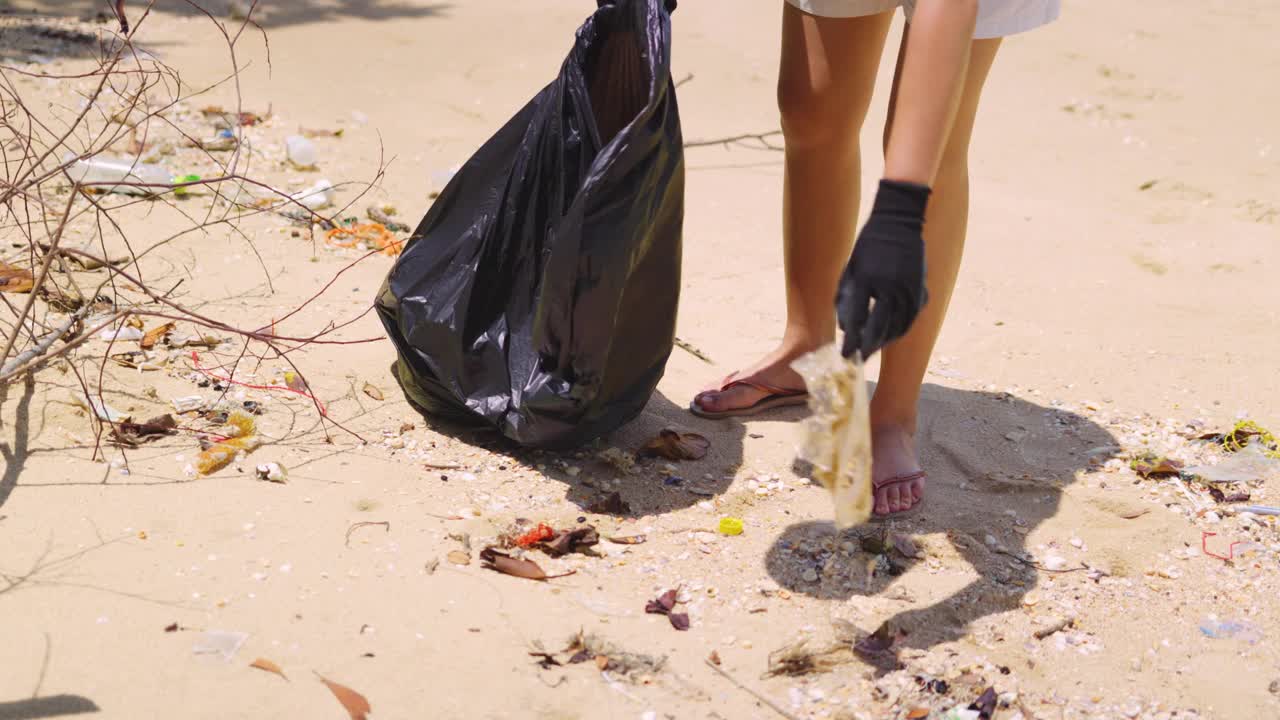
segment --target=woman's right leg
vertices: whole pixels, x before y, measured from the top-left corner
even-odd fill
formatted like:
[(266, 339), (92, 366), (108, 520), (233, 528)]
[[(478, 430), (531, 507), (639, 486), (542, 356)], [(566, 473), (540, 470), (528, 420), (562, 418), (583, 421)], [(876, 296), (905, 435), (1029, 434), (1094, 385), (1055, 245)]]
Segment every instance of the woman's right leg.
[[(786, 146), (783, 207), (783, 235), (787, 306), (787, 322), (781, 346), (736, 377), (779, 388), (802, 388), (803, 381), (789, 366), (794, 359), (834, 340), (836, 329), (834, 302), (839, 277), (850, 255), (858, 217), (860, 166), (859, 133), (868, 109), (893, 12), (886, 12), (854, 18), (827, 18), (810, 15), (784, 3), (782, 47), (778, 91), (778, 100)], [(711, 390), (700, 394), (693, 400), (703, 411), (720, 412), (752, 406), (765, 396), (761, 389), (741, 384), (722, 392)]]

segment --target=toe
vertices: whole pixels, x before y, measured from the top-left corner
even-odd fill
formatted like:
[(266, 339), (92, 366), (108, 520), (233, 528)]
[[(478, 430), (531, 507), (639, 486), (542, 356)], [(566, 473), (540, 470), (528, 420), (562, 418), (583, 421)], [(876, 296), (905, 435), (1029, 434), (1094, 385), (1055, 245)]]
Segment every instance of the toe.
[(887, 488), (886, 494), (889, 507), (892, 512), (900, 512), (904, 507), (900, 484), (895, 484)]
[(874, 512), (878, 515), (888, 515), (891, 511), (888, 501), (887, 493), (887, 489), (877, 489), (875, 492), (875, 499)]

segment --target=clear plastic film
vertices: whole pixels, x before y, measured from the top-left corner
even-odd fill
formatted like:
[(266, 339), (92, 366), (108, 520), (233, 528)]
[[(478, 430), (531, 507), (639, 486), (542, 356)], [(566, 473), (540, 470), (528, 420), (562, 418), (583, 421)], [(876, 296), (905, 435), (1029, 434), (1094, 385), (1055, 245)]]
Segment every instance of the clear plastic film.
[(828, 345), (795, 361), (793, 367), (804, 379), (809, 392), (811, 417), (805, 421), (800, 456), (813, 466), (813, 477), (831, 492), (835, 507), (835, 524), (844, 529), (865, 522), (870, 516), (873, 506), (871, 439), (869, 419), (869, 399), (862, 361), (842, 357), (835, 345)]

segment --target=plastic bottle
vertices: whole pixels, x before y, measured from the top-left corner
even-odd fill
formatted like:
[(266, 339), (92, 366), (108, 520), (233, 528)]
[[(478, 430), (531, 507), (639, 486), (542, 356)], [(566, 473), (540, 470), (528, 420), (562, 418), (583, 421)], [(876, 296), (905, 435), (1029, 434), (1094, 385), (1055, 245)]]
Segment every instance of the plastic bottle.
[(334, 187), (327, 179), (321, 179), (310, 187), (292, 194), (289, 196), (311, 210), (317, 210), (330, 206), (334, 200)]
[[(131, 159), (122, 159), (102, 157), (94, 157), (82, 160), (76, 160), (66, 169), (72, 181), (81, 184), (91, 184), (100, 191), (134, 195), (151, 195), (161, 193), (165, 188), (157, 187), (137, 187), (125, 185), (104, 185), (99, 183), (124, 182), (158, 185), (170, 185), (173, 180), (172, 173), (162, 165), (142, 163)], [(64, 158), (64, 162), (71, 162), (76, 157), (72, 155)]]
[(293, 135), (286, 138), (286, 152), (288, 160), (295, 166), (299, 168), (313, 168), (318, 162), (318, 153), (316, 147), (309, 139), (298, 135)]

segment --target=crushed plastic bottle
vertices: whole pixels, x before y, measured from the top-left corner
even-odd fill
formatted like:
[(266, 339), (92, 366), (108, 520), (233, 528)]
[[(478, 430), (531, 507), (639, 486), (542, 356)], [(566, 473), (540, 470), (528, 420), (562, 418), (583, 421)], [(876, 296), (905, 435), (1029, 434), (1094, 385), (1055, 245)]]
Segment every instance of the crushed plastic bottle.
[(318, 161), (318, 152), (314, 144), (307, 138), (297, 135), (293, 135), (286, 138), (286, 152), (289, 162), (299, 169), (305, 169), (314, 168)]
[(327, 207), (333, 204), (334, 187), (327, 179), (321, 179), (310, 187), (292, 194), (290, 197), (309, 209), (316, 210)]
[(164, 191), (165, 187), (137, 187), (129, 185), (110, 185), (114, 182), (122, 182), (162, 186), (172, 184), (173, 174), (162, 165), (143, 163), (130, 159), (99, 157), (77, 160), (75, 154), (69, 154), (64, 157), (64, 163), (70, 163), (67, 172), (72, 181), (78, 184), (86, 185), (103, 192), (143, 196), (154, 195)]

